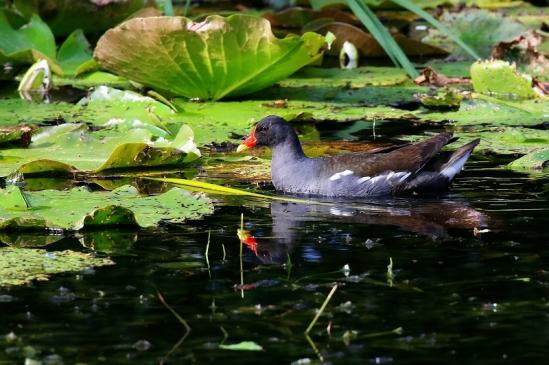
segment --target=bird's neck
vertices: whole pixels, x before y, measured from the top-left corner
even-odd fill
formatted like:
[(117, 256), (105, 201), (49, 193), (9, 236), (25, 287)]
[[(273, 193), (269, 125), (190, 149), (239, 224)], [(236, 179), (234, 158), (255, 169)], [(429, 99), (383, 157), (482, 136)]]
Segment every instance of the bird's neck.
[(298, 138), (296, 134), (292, 133), (293, 134), (287, 136), (287, 137), (283, 142), (279, 143), (272, 148), (272, 161), (275, 165), (293, 162), (294, 161), (298, 161), (306, 158)]

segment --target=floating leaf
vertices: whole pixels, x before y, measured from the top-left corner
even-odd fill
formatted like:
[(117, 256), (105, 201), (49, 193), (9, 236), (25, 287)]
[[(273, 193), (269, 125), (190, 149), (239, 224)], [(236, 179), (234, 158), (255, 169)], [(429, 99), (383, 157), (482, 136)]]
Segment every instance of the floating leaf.
[(0, 195), (2, 202), (0, 209), (0, 229), (48, 229), (79, 230), (85, 227), (113, 225), (134, 225), (142, 227), (155, 227), (162, 221), (173, 223), (181, 223), (188, 219), (196, 219), (213, 211), (210, 201), (198, 196), (194, 196), (179, 188), (174, 188), (163, 194), (156, 196), (141, 197), (133, 186), (123, 186), (110, 192), (91, 192), (84, 187), (76, 188), (67, 191), (47, 190), (32, 192), (25, 192), (13, 185), (0, 190)]
[[(248, 133), (252, 124), (269, 115), (278, 115), (288, 120), (345, 121), (354, 121), (364, 119), (384, 119), (408, 117), (412, 115), (411, 111), (384, 106), (367, 108), (360, 104), (351, 104), (340, 102), (289, 101), (280, 106), (276, 104), (271, 100), (259, 100), (194, 103), (178, 100), (174, 103), (185, 111), (178, 114), (186, 123), (193, 128), (196, 144), (201, 145), (213, 142), (223, 142), (229, 140), (237, 142)], [(371, 96), (376, 90), (370, 90)]]
[(24, 285), (36, 280), (41, 281), (48, 280), (50, 275), (66, 272), (77, 272), (92, 267), (96, 267), (115, 264), (108, 258), (99, 258), (89, 254), (67, 250), (48, 252), (42, 249), (37, 249), (6, 247), (0, 247), (0, 286)]
[[(518, 36), (528, 29), (521, 24), (505, 18), (501, 14), (493, 13), (484, 10), (472, 9), (467, 9), (456, 13), (444, 13), (441, 18), (441, 23), (445, 25), (449, 30), (457, 35), (462, 41), (468, 45), (482, 57), (485, 58), (489, 56), (493, 47), (500, 42), (507, 42)], [(435, 29), (431, 29), (428, 36), (422, 39), (425, 42), (444, 49), (455, 55), (464, 56), (468, 56), (468, 53), (449, 39), (448, 36)]]
[(61, 71), (54, 60), (56, 56), (56, 48), (54, 36), (48, 26), (36, 15), (31, 16), (30, 22), (17, 30), (13, 29), (4, 12), (0, 12), (0, 34), (3, 34), (0, 38), (0, 64), (10, 60), (19, 63), (31, 64), (42, 59), (47, 59), (54, 70)]
[(61, 67), (64, 75), (77, 75), (83, 72), (88, 71), (91, 66), (87, 64), (92, 61), (92, 52), (91, 47), (82, 30), (78, 29), (71, 33), (61, 46), (57, 54), (57, 60)]
[(269, 22), (264, 19), (238, 14), (225, 18), (218, 16), (209, 16), (203, 22), (195, 23), (185, 17), (157, 17), (132, 19), (108, 31), (99, 41), (95, 50), (95, 58), (108, 70), (158, 90), (185, 97), (216, 100), (229, 96), (245, 95), (265, 88), (286, 77), (320, 57), (325, 42), (323, 37), (314, 33), (305, 33), (302, 37), (290, 36), (279, 40), (272, 34)]
[(511, 98), (528, 99), (535, 98), (537, 95), (532, 86), (532, 78), (528, 75), (517, 72), (516, 66), (512, 65), (505, 61), (497, 60), (492, 60), (488, 61), (480, 61), (473, 64), (470, 71), (473, 86), (476, 92), (492, 95), (502, 98)]
[(70, 86), (81, 89), (87, 90), (92, 87), (105, 86), (127, 90), (130, 89), (135, 89), (128, 79), (102, 71), (96, 71), (94, 72), (87, 73), (78, 77), (71, 77), (53, 76), (53, 82), (56, 87), (65, 86)]
[(221, 344), (220, 343), (219, 348), (224, 350), (241, 351), (262, 351), (263, 347), (252, 341), (244, 341), (239, 343), (226, 345)]
[(29, 22), (18, 30), (14, 30), (8, 21), (4, 12), (0, 12), (0, 32), (2, 36), (0, 39), (0, 63), (7, 61), (13, 61), (17, 63), (33, 64), (43, 59), (47, 61), (53, 72), (62, 75), (76, 75), (94, 68), (95, 64), (92, 58), (91, 48), (81, 29), (78, 29), (71, 33), (60, 47), (56, 54), (56, 48), (55, 39), (50, 29), (46, 23), (42, 21), (38, 15), (32, 15)]
[(80, 170), (98, 173), (116, 169), (144, 169), (161, 166), (181, 166), (200, 157), (200, 153), (194, 144), (192, 130), (186, 126), (182, 126), (174, 139), (169, 141), (162, 137), (154, 140), (154, 135), (167, 132), (146, 126), (142, 123), (130, 122), (129, 129), (121, 128), (126, 124), (121, 124), (120, 133), (116, 128), (116, 124), (109, 129), (92, 132), (88, 130), (87, 126), (80, 124), (66, 124), (44, 128), (33, 136), (32, 142), (28, 148), (16, 148), (0, 150), (0, 176), (5, 176), (17, 171), (26, 174), (32, 174), (50, 172), (63, 172), (68, 173)]
[(524, 156), (518, 159), (511, 162), (508, 166), (513, 169), (541, 169), (545, 168), (549, 166), (549, 148), (542, 149), (531, 152)]
[(286, 87), (321, 86), (328, 85), (334, 87), (340, 87), (359, 88), (367, 86), (387, 86), (403, 84), (409, 80), (405, 72), (401, 69), (390, 67), (362, 67), (351, 70), (343, 70), (335, 68), (306, 67), (296, 73), (291, 77), (279, 82), (279, 86)]
[(515, 101), (501, 100), (487, 97), (481, 100), (477, 99), (465, 100), (462, 102), (458, 111), (441, 113), (432, 113), (416, 114), (417, 117), (428, 121), (450, 121), (459, 126), (484, 125), (500, 126), (504, 125), (515, 126), (535, 126), (543, 124), (547, 119), (547, 115), (549, 115), (549, 100), (537, 99)]

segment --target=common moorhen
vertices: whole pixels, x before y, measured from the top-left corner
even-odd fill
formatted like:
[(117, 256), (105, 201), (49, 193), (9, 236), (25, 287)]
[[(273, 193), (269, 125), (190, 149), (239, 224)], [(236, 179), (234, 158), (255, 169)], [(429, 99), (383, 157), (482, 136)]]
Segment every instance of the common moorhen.
[(446, 189), (463, 166), (475, 147), (479, 142), (478, 138), (454, 151), (448, 159), (437, 158), (442, 147), (454, 140), (451, 132), (443, 132), (419, 143), (387, 147), (367, 152), (346, 154), (330, 157), (308, 158), (304, 153), (296, 133), (285, 120), (277, 116), (268, 116), (260, 121), (238, 148), (238, 152), (257, 146), (268, 146), (273, 149), (271, 168), (272, 182), (276, 189), (287, 193), (333, 197), (368, 197), (388, 195), (430, 193)]

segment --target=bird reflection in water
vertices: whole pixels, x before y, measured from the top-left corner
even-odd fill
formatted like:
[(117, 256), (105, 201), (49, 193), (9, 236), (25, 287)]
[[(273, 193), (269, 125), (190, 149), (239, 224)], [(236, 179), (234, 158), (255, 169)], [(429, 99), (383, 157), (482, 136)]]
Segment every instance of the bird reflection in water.
[(285, 262), (296, 244), (303, 236), (307, 229), (307, 223), (335, 222), (333, 223), (391, 226), (427, 237), (433, 240), (443, 240), (450, 237), (449, 230), (455, 230), (458, 235), (472, 235), (488, 227), (492, 228), (495, 221), (485, 214), (469, 206), (467, 202), (456, 200), (426, 200), (392, 199), (365, 203), (349, 201), (328, 202), (324, 201), (322, 205), (310, 204), (292, 203), (273, 201), (271, 205), (272, 225), (272, 233), (262, 232), (260, 236), (256, 237), (253, 231), (239, 231), (239, 236), (241, 240), (260, 261), (265, 264)]

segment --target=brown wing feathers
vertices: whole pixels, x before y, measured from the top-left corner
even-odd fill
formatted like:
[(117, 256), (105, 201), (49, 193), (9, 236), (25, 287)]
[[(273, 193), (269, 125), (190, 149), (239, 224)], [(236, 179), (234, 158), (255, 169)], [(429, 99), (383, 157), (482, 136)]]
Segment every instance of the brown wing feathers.
[(330, 173), (334, 173), (348, 169), (353, 171), (355, 175), (366, 176), (373, 176), (388, 171), (407, 171), (415, 173), (422, 169), (431, 159), (439, 153), (442, 148), (452, 140), (452, 132), (445, 132), (434, 136), (427, 140), (414, 144), (406, 145), (402, 147), (386, 153), (376, 153), (372, 154), (364, 153), (357, 153), (332, 157)]

